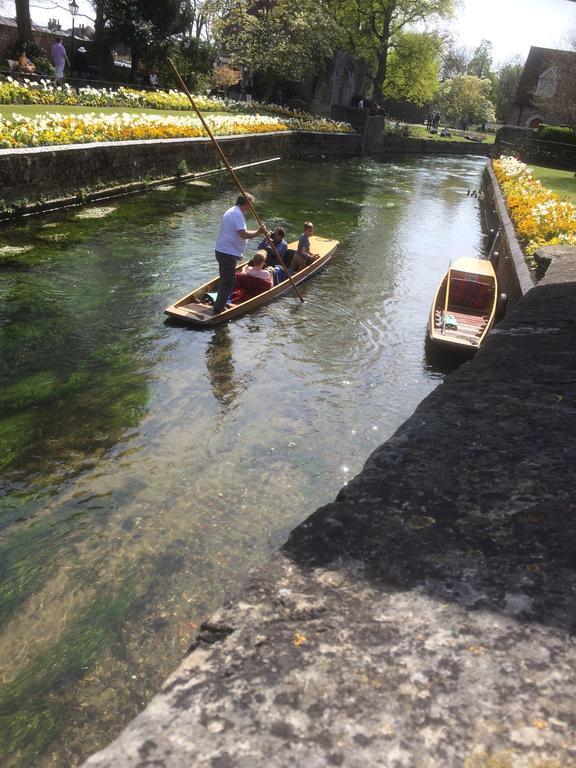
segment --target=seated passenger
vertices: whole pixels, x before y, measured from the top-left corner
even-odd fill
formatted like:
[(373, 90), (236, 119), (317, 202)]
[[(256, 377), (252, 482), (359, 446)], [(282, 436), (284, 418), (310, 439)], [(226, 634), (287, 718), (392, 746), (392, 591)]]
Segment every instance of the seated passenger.
[(308, 221), (304, 223), (304, 232), (300, 237), (298, 243), (297, 251), (294, 257), (290, 270), (292, 274), (307, 266), (318, 258), (319, 254), (312, 254), (310, 251), (310, 237), (312, 236), (314, 228), (312, 222)]
[[(273, 242), (277, 252), (283, 261), (285, 260), (285, 255), (288, 247), (286, 241), (284, 240), (285, 232), (281, 226), (277, 226), (274, 231), (267, 234)], [(265, 238), (257, 247), (266, 251), (266, 266), (271, 267), (276, 267), (279, 263), (272, 247)]]
[(247, 264), (240, 273), (236, 273), (235, 286), (230, 300), (232, 304), (238, 304), (256, 296), (272, 287), (272, 278), (273, 268), (265, 268), (266, 254), (265, 250), (260, 250), (255, 253), (251, 263)]
[(35, 72), (36, 67), (28, 58), (25, 51), (22, 49), (18, 55), (18, 68), (20, 72), (32, 74)]

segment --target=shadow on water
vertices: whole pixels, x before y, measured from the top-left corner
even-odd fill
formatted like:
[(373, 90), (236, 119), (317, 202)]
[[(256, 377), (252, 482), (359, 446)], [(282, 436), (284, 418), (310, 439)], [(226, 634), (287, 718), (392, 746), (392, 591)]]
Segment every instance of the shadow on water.
[(461, 365), (474, 359), (475, 351), (446, 349), (431, 343), (427, 333), (424, 339), (424, 359), (425, 369), (431, 373), (437, 373), (446, 375), (458, 369)]

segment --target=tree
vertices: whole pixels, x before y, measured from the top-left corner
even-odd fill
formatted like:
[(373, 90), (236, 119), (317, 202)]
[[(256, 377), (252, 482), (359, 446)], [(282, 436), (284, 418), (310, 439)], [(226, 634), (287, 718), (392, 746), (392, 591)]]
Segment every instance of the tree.
[(334, 13), (345, 31), (348, 47), (367, 62), (371, 68), (374, 93), (377, 99), (383, 98), (383, 88), (387, 78), (388, 60), (402, 33), (414, 25), (451, 15), (454, 7), (454, 0), (332, 0)]
[(190, 21), (188, 1), (184, 0), (101, 0), (103, 14), (106, 19), (106, 27), (114, 33), (130, 48), (132, 63), (131, 78), (135, 79), (140, 62), (144, 60), (152, 60), (159, 56), (164, 56), (167, 50), (173, 42), (174, 36), (186, 29)]
[(261, 2), (256, 5), (252, 0), (232, 0), (231, 4), (214, 23), (215, 41), (220, 48), (230, 54), (234, 64), (247, 66), (252, 70), (282, 78), (299, 79), (309, 74), (318, 72), (325, 60), (333, 55), (335, 43), (340, 33), (340, 29), (323, 0), (279, 0), (275, 2)]
[(514, 58), (501, 66), (494, 76), (493, 85), (492, 100), (495, 106), (497, 122), (505, 123), (508, 119), (523, 67), (518, 58)]
[(424, 33), (406, 32), (401, 35), (390, 55), (387, 70), (387, 77), (384, 88), (387, 98), (407, 100), (419, 105), (432, 101), (439, 87), (440, 56), (442, 43), (438, 36)]
[(472, 75), (459, 75), (441, 84), (435, 102), (436, 106), (448, 121), (456, 125), (463, 119), (474, 121), (480, 121), (493, 122), (495, 117), (493, 104), (490, 100), (492, 84), (489, 79), (482, 79)]
[(457, 46), (451, 37), (444, 42), (443, 57), (441, 69), (441, 76), (442, 80), (446, 80), (451, 79), (457, 75), (466, 73), (470, 62), (471, 56), (470, 50), (463, 46)]
[(19, 36), (21, 42), (33, 41), (32, 27), (29, 6), (29, 0), (15, 0), (16, 17)]
[(225, 64), (219, 66), (215, 64), (213, 68), (213, 72), (212, 79), (216, 87), (220, 90), (224, 90), (227, 96), (229, 88), (237, 84), (241, 81), (242, 77), (241, 73)]
[(474, 51), (467, 67), (467, 74), (473, 75), (482, 79), (490, 76), (492, 64), (492, 43), (484, 38), (478, 47)]

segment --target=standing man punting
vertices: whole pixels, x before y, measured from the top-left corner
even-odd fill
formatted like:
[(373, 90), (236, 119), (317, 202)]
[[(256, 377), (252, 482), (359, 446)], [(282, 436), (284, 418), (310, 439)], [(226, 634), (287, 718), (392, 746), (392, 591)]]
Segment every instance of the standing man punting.
[(235, 274), (237, 262), (241, 260), (246, 240), (252, 239), (265, 232), (264, 224), (253, 230), (247, 230), (246, 226), (245, 215), (250, 209), (250, 204), (253, 200), (252, 196), (247, 194), (238, 196), (235, 205), (228, 209), (222, 217), (218, 236), (215, 247), (215, 255), (219, 265), (220, 278), (217, 296), (213, 309), (214, 314), (218, 314), (224, 310), (229, 296), (234, 288)]

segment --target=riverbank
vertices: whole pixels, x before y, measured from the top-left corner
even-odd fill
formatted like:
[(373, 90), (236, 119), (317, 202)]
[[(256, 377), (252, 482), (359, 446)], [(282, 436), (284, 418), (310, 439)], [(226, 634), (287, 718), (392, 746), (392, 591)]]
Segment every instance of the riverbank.
[(336, 501), (318, 510), (294, 531), (274, 562), (256, 572), (237, 597), (202, 626), (195, 648), (155, 699), (114, 744), (86, 762), (87, 768), (141, 766), (145, 761), (160, 766), (207, 765), (215, 766), (372, 765), (393, 768), (421, 763), (430, 766), (575, 766), (576, 758), (574, 707), (576, 699), (573, 601), (576, 591), (574, 511), (576, 404), (571, 372), (575, 349), (576, 256), (574, 249), (552, 263), (543, 281), (527, 293), (470, 364), (462, 367), (426, 398), (393, 438), (372, 454), (359, 476), (341, 490)]
[[(0, 211), (0, 220), (77, 204), (92, 200), (113, 197), (140, 190), (149, 182), (185, 179), (192, 180), (194, 175), (222, 168), (219, 157), (209, 138), (121, 141), (6, 150), (0, 150), (0, 175), (3, 205)], [(219, 143), (233, 166), (296, 156), (355, 155), (360, 153), (360, 137), (356, 134), (345, 134), (298, 131), (285, 131), (269, 133), (219, 137)]]
[[(111, 142), (0, 150), (0, 179), (2, 191), (0, 202), (0, 221), (9, 221), (24, 216), (121, 196), (144, 190), (150, 185), (191, 181), (203, 173), (223, 170), (219, 157), (208, 138), (193, 138)], [(289, 131), (220, 137), (219, 141), (231, 163), (239, 166), (267, 160), (295, 157), (309, 157), (410, 154), (469, 155), (491, 156), (491, 145), (418, 139), (388, 134), (383, 131), (384, 120), (375, 116), (368, 121), (363, 134), (327, 133), (316, 131)]]

